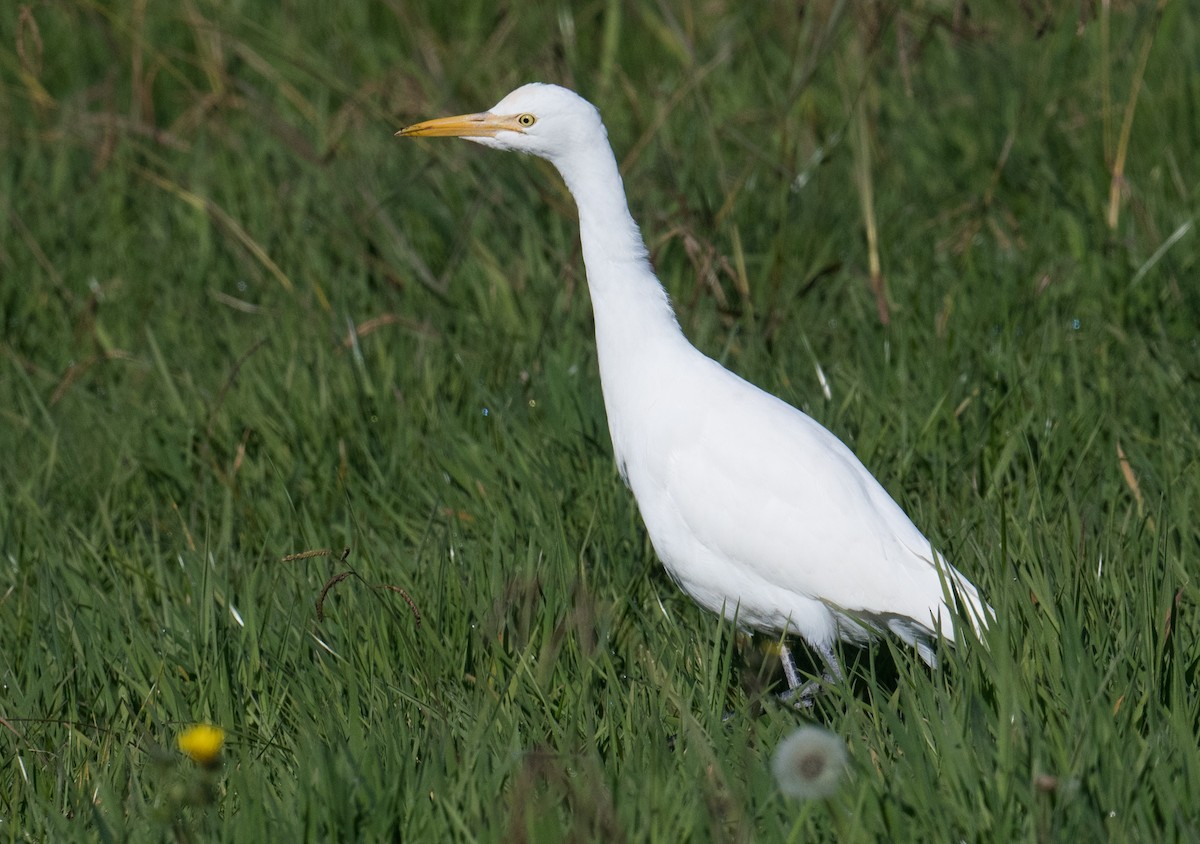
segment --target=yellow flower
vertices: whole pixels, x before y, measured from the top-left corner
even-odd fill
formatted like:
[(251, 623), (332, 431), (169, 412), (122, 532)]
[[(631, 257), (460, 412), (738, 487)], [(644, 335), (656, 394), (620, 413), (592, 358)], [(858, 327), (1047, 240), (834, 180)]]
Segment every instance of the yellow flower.
[(178, 738), (178, 745), (179, 749), (197, 763), (206, 767), (211, 767), (217, 764), (224, 740), (225, 734), (223, 730), (217, 727), (205, 724), (197, 724), (184, 731)]
[(846, 747), (843, 741), (833, 733), (820, 727), (809, 726), (800, 728), (779, 745), (772, 760), (772, 768), (779, 788), (785, 795), (803, 799), (828, 798), (837, 790), (848, 763)]

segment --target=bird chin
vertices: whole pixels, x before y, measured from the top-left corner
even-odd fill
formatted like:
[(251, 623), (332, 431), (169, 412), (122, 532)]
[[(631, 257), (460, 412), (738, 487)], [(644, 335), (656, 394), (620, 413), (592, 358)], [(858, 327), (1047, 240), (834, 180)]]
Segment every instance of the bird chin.
[(463, 136), (463, 139), (494, 149), (503, 149), (507, 147), (494, 136)]

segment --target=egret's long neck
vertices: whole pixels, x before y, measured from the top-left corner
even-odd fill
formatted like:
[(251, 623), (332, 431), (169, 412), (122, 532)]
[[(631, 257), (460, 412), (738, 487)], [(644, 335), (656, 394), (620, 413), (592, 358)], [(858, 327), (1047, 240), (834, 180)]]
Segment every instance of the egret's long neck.
[(638, 403), (653, 393), (655, 380), (664, 377), (665, 350), (686, 345), (665, 290), (654, 274), (640, 230), (631, 216), (616, 160), (606, 138), (602, 135), (591, 142), (580, 144), (555, 162), (578, 206), (582, 250), (594, 314), (600, 374), (616, 457), (623, 473), (630, 429), (625, 423), (639, 414)]
[(577, 145), (566, 157), (555, 162), (576, 201), (579, 218), (582, 249), (594, 311), (599, 342), (603, 343), (610, 337), (636, 338), (638, 332), (680, 331), (664, 290), (652, 270), (640, 231), (630, 213), (616, 160), (606, 140), (601, 137), (590, 143)]

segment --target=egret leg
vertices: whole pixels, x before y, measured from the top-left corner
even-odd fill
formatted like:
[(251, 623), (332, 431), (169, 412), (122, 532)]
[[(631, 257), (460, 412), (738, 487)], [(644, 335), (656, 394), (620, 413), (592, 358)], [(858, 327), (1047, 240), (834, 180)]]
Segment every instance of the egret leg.
[(813, 646), (825, 664), (826, 669), (821, 679), (802, 680), (790, 650), (786, 645), (782, 645), (780, 655), (784, 671), (789, 687), (788, 691), (781, 694), (780, 698), (798, 708), (807, 708), (812, 706), (815, 695), (820, 692), (823, 683), (841, 683), (844, 679), (844, 674), (831, 645), (824, 644)]
[(794, 690), (801, 686), (802, 682), (789, 647), (785, 645), (780, 645), (780, 657), (785, 675), (790, 691)]
[(831, 644), (826, 644), (815, 647), (825, 664), (827, 669), (824, 675), (824, 679), (830, 683), (841, 683), (844, 679), (844, 673)]

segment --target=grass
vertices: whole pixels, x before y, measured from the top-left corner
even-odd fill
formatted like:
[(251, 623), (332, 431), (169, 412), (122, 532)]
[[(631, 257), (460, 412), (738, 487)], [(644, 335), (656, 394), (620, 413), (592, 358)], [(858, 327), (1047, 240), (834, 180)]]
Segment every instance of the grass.
[[(1200, 251), (1194, 226), (1200, 203), (1200, 28), (1181, 3), (1084, 7), (706, 3), (434, 6), (237, 3), (62, 3), (24, 4), (0, 20), (0, 490), (0, 840), (981, 840), (1193, 840), (1200, 836), (1200, 625), (1196, 618), (1200, 496)], [(533, 78), (573, 85), (603, 109), (639, 221), (690, 338), (730, 367), (806, 410), (846, 440), (1000, 612), (987, 649), (961, 648), (934, 674), (894, 642), (846, 654), (854, 680), (801, 716), (773, 700), (776, 669), (759, 648), (690, 603), (664, 576), (611, 462), (572, 203), (547, 165), (458, 143), (398, 143), (390, 133), (414, 119), (484, 107)], [(852, 775), (828, 804), (786, 801), (768, 773), (774, 746), (806, 719), (828, 726), (848, 743)], [(210, 776), (173, 751), (177, 735), (196, 721), (226, 729), (225, 765)]]

